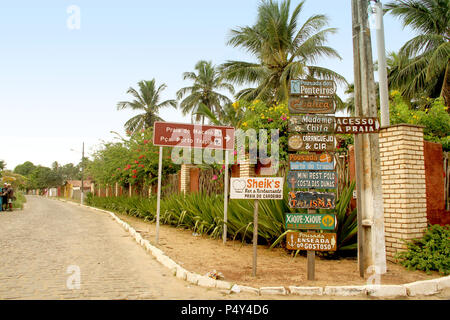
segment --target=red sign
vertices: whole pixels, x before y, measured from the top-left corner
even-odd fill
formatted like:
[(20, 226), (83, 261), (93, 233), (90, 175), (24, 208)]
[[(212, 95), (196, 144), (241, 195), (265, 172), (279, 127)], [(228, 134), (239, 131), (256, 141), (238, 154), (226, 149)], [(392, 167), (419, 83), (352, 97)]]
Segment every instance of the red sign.
[(153, 144), (157, 146), (184, 147), (230, 150), (234, 150), (234, 135), (235, 129), (232, 127), (189, 124), (162, 122), (155, 122), (154, 127)]

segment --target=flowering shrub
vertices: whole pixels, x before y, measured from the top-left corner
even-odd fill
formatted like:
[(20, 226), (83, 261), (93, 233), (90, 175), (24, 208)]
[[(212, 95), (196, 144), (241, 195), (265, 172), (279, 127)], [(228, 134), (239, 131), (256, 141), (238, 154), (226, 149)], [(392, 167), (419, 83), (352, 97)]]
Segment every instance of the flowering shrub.
[[(256, 100), (249, 102), (241, 100), (232, 106), (244, 109), (244, 116), (241, 127), (242, 130), (255, 129), (259, 139), (259, 129), (266, 129), (268, 136), (268, 155), (271, 154), (270, 146), (271, 142), (270, 137), (271, 129), (275, 129), (279, 130), (279, 145), (280, 161), (285, 161), (287, 158), (287, 130), (289, 117), (288, 106), (284, 103), (278, 103), (270, 106), (260, 100)], [(256, 148), (259, 146), (250, 146), (246, 145), (246, 149), (251, 148)]]
[(450, 116), (442, 98), (435, 99), (427, 98), (427, 106), (417, 110), (411, 109), (397, 90), (392, 90), (390, 96), (390, 124), (398, 124), (402, 123), (425, 126), (424, 131), (424, 140), (441, 143), (444, 151), (450, 151)]
[[(133, 134), (128, 133), (129, 140), (124, 140), (118, 143), (105, 143), (94, 155), (94, 159), (88, 168), (89, 173), (96, 182), (104, 185), (107, 184), (112, 185), (116, 182), (123, 186), (130, 184), (135, 185), (144, 185), (148, 184), (157, 177), (159, 156), (159, 147), (155, 146), (151, 143), (152, 139), (152, 129), (147, 129)], [(170, 158), (170, 148), (163, 148), (163, 161), (162, 165), (163, 175), (174, 173), (178, 170), (179, 166), (173, 164)]]

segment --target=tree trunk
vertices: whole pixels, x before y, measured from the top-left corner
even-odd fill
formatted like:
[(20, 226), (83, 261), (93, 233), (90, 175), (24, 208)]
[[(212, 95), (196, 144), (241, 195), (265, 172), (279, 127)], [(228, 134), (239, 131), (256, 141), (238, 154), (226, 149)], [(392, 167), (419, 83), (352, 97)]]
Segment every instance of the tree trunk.
[[(449, 69), (450, 59), (447, 63), (443, 82), (440, 96), (444, 98), (445, 105), (448, 107), (450, 106), (450, 71)], [(448, 108), (447, 111), (450, 112), (450, 108)]]

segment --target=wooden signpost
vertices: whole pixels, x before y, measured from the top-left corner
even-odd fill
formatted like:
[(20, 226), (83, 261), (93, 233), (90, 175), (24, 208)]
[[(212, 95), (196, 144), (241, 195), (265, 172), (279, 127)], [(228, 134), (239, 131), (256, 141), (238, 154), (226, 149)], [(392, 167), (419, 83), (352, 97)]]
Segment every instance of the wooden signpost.
[(335, 151), (335, 135), (328, 135), (312, 133), (310, 134), (294, 134), (288, 137), (288, 146), (290, 151)]
[(337, 186), (337, 176), (335, 171), (292, 171), (288, 173), (287, 181), (289, 185), (292, 189), (310, 188), (327, 189), (335, 189)]
[(157, 201), (156, 230), (155, 240), (158, 245), (159, 239), (160, 211), (161, 183), (162, 175), (162, 155), (164, 146), (175, 147), (182, 147), (206, 149), (225, 150), (225, 176), (224, 199), (224, 225), (223, 242), (226, 242), (227, 207), (228, 197), (228, 150), (234, 150), (234, 136), (235, 130), (233, 127), (219, 126), (210, 126), (191, 124), (163, 122), (158, 121), (154, 122), (153, 145), (159, 146), (158, 180)]
[(337, 240), (336, 233), (321, 233), (309, 232), (305, 233), (301, 232), (289, 232), (286, 236), (286, 249), (297, 250), (320, 251), (336, 251)]
[(289, 120), (288, 127), (288, 132), (297, 132), (320, 133), (330, 133), (334, 132), (334, 117), (329, 116), (317, 115), (311, 115), (307, 115), (295, 116), (291, 116)]
[(348, 134), (371, 133), (377, 133), (380, 128), (380, 124), (378, 118), (374, 117), (336, 117), (335, 122), (336, 123), (335, 128), (335, 133)]
[(309, 153), (307, 154), (289, 154), (289, 167), (290, 171), (311, 170), (334, 170), (336, 165), (334, 155), (330, 153)]
[(283, 200), (283, 194), (284, 178), (280, 177), (241, 177), (237, 178), (231, 178), (230, 185), (230, 199), (254, 199), (254, 211), (253, 234), (253, 258), (252, 275), (256, 277), (257, 261), (257, 251), (258, 229), (258, 222), (259, 200), (262, 199)]
[(310, 191), (307, 192), (303, 191), (290, 191), (289, 194), (289, 206), (292, 208), (317, 209), (335, 209), (335, 193), (329, 193)]
[[(287, 178), (291, 189), (289, 193), (289, 207), (294, 208), (307, 208), (309, 212), (305, 215), (296, 215), (286, 214), (286, 227), (290, 226), (294, 228), (305, 227), (312, 230), (334, 230), (336, 223), (335, 215), (328, 215), (326, 219), (322, 221), (322, 216), (316, 213), (316, 209), (335, 209), (335, 193), (314, 192), (315, 189), (333, 189), (337, 187), (337, 181), (334, 155), (327, 152), (335, 150), (336, 145), (334, 116), (326, 116), (317, 114), (334, 114), (336, 104), (334, 99), (336, 92), (336, 85), (334, 81), (324, 80), (299, 80), (290, 80), (289, 110), (291, 114), (304, 114), (299, 116), (291, 115), (288, 130), (293, 133), (288, 137), (288, 145), (289, 151), (309, 151), (307, 155), (289, 154), (289, 165), (290, 171)], [(336, 250), (336, 235), (331, 239), (333, 234), (313, 233), (287, 233), (287, 249), (298, 250), (307, 250), (307, 274), (308, 280), (315, 280), (315, 251), (329, 251)], [(294, 191), (303, 188), (311, 191)], [(299, 223), (294, 223), (295, 219), (299, 219)]]
[(334, 230), (337, 225), (336, 215), (334, 214), (308, 213), (309, 214), (299, 213), (286, 213), (286, 217), (285, 226), (287, 230), (294, 229), (305, 229), (328, 230)]

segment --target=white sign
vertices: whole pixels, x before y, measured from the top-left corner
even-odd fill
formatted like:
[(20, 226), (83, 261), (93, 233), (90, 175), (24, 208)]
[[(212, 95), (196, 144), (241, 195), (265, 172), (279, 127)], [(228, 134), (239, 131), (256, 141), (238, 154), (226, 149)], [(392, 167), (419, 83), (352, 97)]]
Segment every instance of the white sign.
[(230, 199), (266, 199), (283, 200), (283, 177), (241, 177), (239, 178), (231, 178), (230, 189)]

